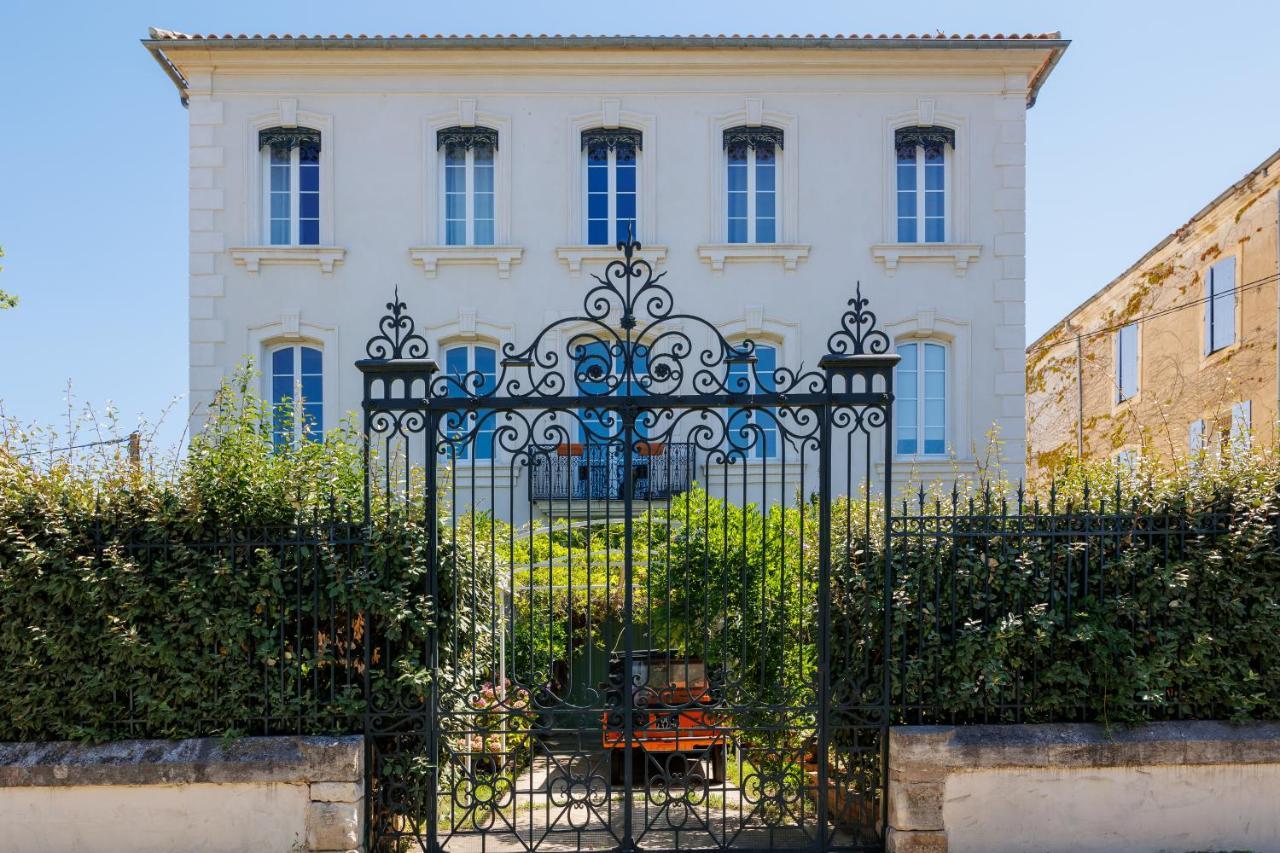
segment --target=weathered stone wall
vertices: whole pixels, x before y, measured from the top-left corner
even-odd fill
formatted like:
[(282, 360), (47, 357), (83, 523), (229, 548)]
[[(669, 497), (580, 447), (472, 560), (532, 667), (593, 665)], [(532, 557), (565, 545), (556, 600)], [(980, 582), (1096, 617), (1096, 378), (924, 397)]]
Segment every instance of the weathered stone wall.
[(187, 851), (310, 853), (362, 850), (363, 738), (274, 737), (231, 740), (197, 739), (174, 741), (137, 740), (90, 746), (71, 743), (0, 743), (0, 853), (82, 853)]
[(1280, 724), (1158, 723), (1130, 730), (1107, 730), (1097, 725), (1051, 725), (894, 728), (891, 733), (888, 849), (894, 853), (925, 851), (1046, 851), (1113, 853), (1210, 850), (1280, 851)]
[[(1027, 381), (1029, 459), (1032, 476), (1043, 478), (1077, 455), (1077, 423), (1083, 424), (1084, 457), (1103, 460), (1131, 448), (1150, 458), (1175, 458), (1187, 454), (1190, 423), (1204, 419), (1206, 447), (1217, 445), (1228, 427), (1233, 403), (1250, 401), (1254, 438), (1266, 445), (1275, 441), (1277, 389), (1277, 242), (1280, 189), (1280, 152), (1276, 153), (1028, 348)], [(1236, 343), (1206, 357), (1203, 344), (1205, 270), (1228, 255), (1236, 258), (1238, 292)], [(1117, 401), (1114, 329), (1140, 318), (1137, 395), (1125, 401)], [(1083, 388), (1083, 406), (1077, 395), (1077, 335), (1081, 335), (1080, 384)]]

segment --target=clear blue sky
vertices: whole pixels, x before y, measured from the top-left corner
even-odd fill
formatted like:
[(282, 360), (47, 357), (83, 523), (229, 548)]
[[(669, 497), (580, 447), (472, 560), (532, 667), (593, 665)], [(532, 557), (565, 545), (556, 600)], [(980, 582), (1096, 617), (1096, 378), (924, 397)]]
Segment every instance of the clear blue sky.
[[(0, 287), (22, 296), (20, 307), (0, 314), (0, 397), (8, 414), (46, 423), (62, 419), (67, 379), (84, 402), (118, 405), (126, 428), (141, 414), (153, 418), (186, 387), (186, 115), (170, 82), (138, 43), (149, 25), (189, 31), (254, 32), (785, 33), (1060, 30), (1074, 42), (1029, 116), (1028, 219), (1028, 336), (1032, 339), (1280, 146), (1280, 17), (1275, 0), (1174, 2), (877, 2), (649, 0), (632, 4), (568, 2), (327, 2), (78, 2), (8, 0), (0, 13), (0, 240), (6, 252)], [(164, 435), (176, 439), (186, 404)]]

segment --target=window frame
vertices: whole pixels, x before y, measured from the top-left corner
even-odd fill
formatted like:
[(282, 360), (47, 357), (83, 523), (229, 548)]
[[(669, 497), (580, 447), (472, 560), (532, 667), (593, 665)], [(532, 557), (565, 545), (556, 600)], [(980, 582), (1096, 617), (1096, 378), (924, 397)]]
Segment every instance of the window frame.
[[(726, 244), (734, 246), (777, 246), (783, 228), (782, 203), (783, 146), (773, 142), (755, 142), (751, 143), (736, 141), (723, 146), (722, 161), (724, 180), (724, 199), (723, 238)], [(747, 179), (745, 190), (746, 198), (746, 240), (734, 241), (732, 237), (730, 197), (735, 193), (729, 178), (732, 165), (729, 155), (730, 148), (736, 145), (744, 145), (747, 155), (745, 166)], [(772, 149), (774, 158), (772, 164), (774, 209), (772, 218), (774, 231), (772, 239), (765, 241), (758, 240), (759, 213), (758, 208), (758, 170), (757, 149), (762, 144), (766, 144)], [(778, 129), (780, 135), (784, 132)]]
[[(291, 380), (292, 384), (295, 416), (290, 426), (289, 447), (293, 449), (300, 447), (302, 441), (323, 442), (326, 407), (326, 390), (327, 372), (325, 368), (325, 349), (322, 344), (308, 340), (291, 340), (271, 344), (266, 347), (265, 358), (267, 368), (264, 372), (266, 396), (271, 408), (271, 434), (273, 446), (280, 450), (284, 443), (278, 440), (281, 434), (276, 420), (281, 402), (276, 400), (275, 389), (276, 370), (275, 361), (277, 353), (288, 350), (292, 351), (293, 355)], [(303, 365), (303, 350), (310, 350), (319, 354), (320, 364), (319, 380), (321, 400), (309, 403), (302, 391), (303, 381), (304, 374)], [(305, 406), (319, 406), (320, 415), (313, 430), (308, 428)], [(295, 415), (300, 407), (304, 409), (302, 419)]]
[[(892, 435), (888, 437), (893, 443), (894, 457), (906, 459), (944, 459), (950, 457), (952, 441), (953, 419), (951, 409), (953, 400), (956, 369), (952, 343), (932, 337), (912, 340), (898, 340), (893, 351), (900, 354), (902, 347), (914, 346), (918, 348), (915, 375), (914, 401), (916, 413), (914, 444), (914, 451), (900, 451), (898, 431), (903, 427), (895, 413)], [(928, 400), (925, 393), (924, 353), (927, 346), (935, 346), (942, 350), (943, 356), (942, 436), (943, 450), (935, 452), (926, 452), (925, 447), (925, 407)], [(894, 384), (895, 404), (904, 398), (899, 377), (900, 366), (895, 368)]]
[(593, 220), (590, 214), (590, 199), (593, 194), (590, 187), (590, 160), (591, 144), (581, 144), (581, 163), (582, 245), (587, 246), (613, 246), (624, 237), (618, 232), (617, 203), (618, 199), (617, 182), (618, 171), (617, 162), (618, 147), (625, 145), (633, 150), (635, 176), (634, 181), (635, 211), (630, 220), (633, 224), (631, 239), (641, 241), (642, 169), (642, 145), (621, 141), (606, 146), (607, 153), (605, 169), (607, 180), (605, 193), (607, 207), (605, 219), (608, 239), (602, 243), (591, 243), (590, 227)]
[[(1240, 310), (1238, 281), (1240, 264), (1234, 254), (1219, 258), (1213, 263), (1206, 267), (1203, 275), (1204, 299), (1204, 309), (1202, 326), (1203, 354), (1205, 359), (1230, 349), (1239, 342), (1239, 332)], [(1229, 292), (1230, 297), (1231, 315), (1230, 324), (1217, 324), (1217, 303)], [(1229, 262), (1231, 266), (1231, 280), (1227, 291), (1218, 292), (1215, 270)], [(1230, 338), (1216, 347), (1219, 327), (1229, 331)]]
[[(729, 449), (743, 452), (745, 461), (775, 461), (781, 458), (782, 433), (777, 414), (777, 407), (770, 406), (751, 409), (734, 407), (726, 410), (725, 426), (726, 432), (726, 445)], [(766, 349), (772, 352), (774, 375), (782, 363), (781, 344), (770, 340), (753, 340), (755, 345), (753, 353), (758, 360), (754, 362), (730, 362), (725, 377), (726, 388), (730, 393), (751, 395), (770, 392), (761, 388), (760, 378), (762, 374), (759, 364), (759, 353)], [(756, 426), (760, 431), (760, 439), (745, 447), (738, 447), (732, 439), (733, 421), (740, 415), (745, 415), (745, 422)], [(746, 380), (746, 390), (737, 387), (742, 383), (736, 380)], [(769, 424), (761, 423), (762, 415), (773, 422)], [(744, 344), (745, 340), (733, 342), (737, 347)], [(733, 370), (738, 365), (742, 365), (742, 371)], [(776, 381), (775, 377), (770, 377), (771, 382)]]
[[(482, 243), (476, 241), (475, 232), (477, 220), (475, 214), (477, 190), (475, 158), (476, 144), (465, 145), (464, 163), (462, 167), (465, 183), (463, 191), (465, 240), (461, 243), (450, 243), (449, 238), (448, 195), (449, 147), (451, 143), (447, 141), (437, 146), (437, 202), (438, 242), (440, 246), (456, 247), (491, 248), (498, 245), (498, 144), (491, 145), (490, 178), (491, 215), (488, 220), (490, 224), (490, 240)], [(499, 131), (494, 130), (495, 137)]]
[[(449, 341), (442, 344), (440, 349), (444, 374), (451, 380), (447, 384), (447, 397), (463, 397), (464, 392), (460, 384), (473, 375), (490, 375), (477, 367), (477, 349), (483, 349), (492, 353), (494, 364), (491, 381), (496, 384), (500, 371), (500, 347), (497, 343), (485, 340), (470, 341)], [(496, 434), (497, 423), (495, 410), (479, 408), (475, 412), (477, 421), (472, 438), (468, 443), (457, 447), (452, 458), (453, 462), (469, 461), (473, 463), (498, 461)], [(465, 351), (466, 366), (460, 375), (449, 368), (450, 354), (459, 350)], [(488, 435), (488, 454), (481, 452), (482, 435)], [(448, 417), (442, 419), (440, 429), (446, 433), (453, 429), (447, 424)], [(460, 417), (457, 431), (468, 429)], [(453, 410), (454, 414), (461, 416), (469, 414), (460, 410)], [(448, 454), (441, 454), (448, 460)]]
[(927, 195), (929, 191), (926, 184), (927, 166), (923, 144), (915, 145), (915, 211), (914, 220), (915, 240), (905, 241), (901, 239), (901, 224), (904, 219), (899, 212), (899, 196), (904, 191), (900, 189), (898, 148), (895, 142), (892, 150), (893, 170), (892, 184), (894, 188), (892, 214), (894, 243), (910, 246), (946, 245), (955, 241), (955, 226), (952, 213), (954, 158), (954, 145), (942, 144), (943, 193), (943, 234), (941, 240), (927, 240)]
[[(1113, 358), (1115, 363), (1114, 378), (1115, 386), (1114, 403), (1118, 405), (1135, 399), (1141, 394), (1141, 325), (1135, 321), (1121, 326), (1114, 334)], [(1127, 350), (1124, 345), (1124, 333), (1131, 328), (1133, 337), (1132, 346), (1133, 351), (1132, 360), (1133, 376), (1129, 377), (1132, 382), (1132, 392), (1126, 393), (1125, 387), (1125, 361)]]
[[(304, 192), (301, 183), (302, 169), (301, 156), (302, 146), (294, 145), (289, 148), (289, 186), (287, 191), (289, 195), (289, 241), (280, 243), (273, 242), (272, 224), (277, 220), (272, 215), (272, 197), (275, 193), (272, 184), (273, 170), (277, 165), (273, 160), (273, 145), (262, 145), (259, 149), (260, 164), (261, 220), (261, 245), (277, 247), (316, 247), (324, 245), (322, 227), (325, 219), (323, 205), (324, 193), (322, 168), (325, 157), (323, 146), (317, 148), (316, 170), (316, 189), (304, 191), (316, 195), (316, 242), (301, 243), (301, 197)], [(323, 141), (324, 134), (316, 128), (306, 128), (320, 134)]]

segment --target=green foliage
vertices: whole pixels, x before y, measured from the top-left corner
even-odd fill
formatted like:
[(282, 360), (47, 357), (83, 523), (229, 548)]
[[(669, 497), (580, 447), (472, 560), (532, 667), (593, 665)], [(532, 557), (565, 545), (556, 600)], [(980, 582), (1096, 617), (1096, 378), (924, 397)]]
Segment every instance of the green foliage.
[[(623, 524), (553, 524), (521, 532), (487, 515), (462, 513), (442, 502), (436, 525), (427, 525), (420, 478), (397, 505), (375, 500), (366, 528), (360, 441), (350, 428), (295, 448), (272, 448), (270, 411), (250, 393), (252, 378), (243, 372), (221, 393), (208, 425), (175, 468), (130, 465), (114, 448), (88, 467), (57, 459), (34, 465), (14, 432), (0, 434), (0, 708), (0, 740), (33, 740), (359, 730), (365, 704), (411, 712), (427, 703), (434, 686), (446, 711), (475, 710), (477, 690), (507, 674), (535, 696), (591, 639), (617, 649), (623, 605)], [(895, 508), (892, 581), (886, 589), (882, 504), (855, 499), (835, 501), (825, 530), (815, 501), (784, 507), (735, 506), (696, 489), (634, 520), (632, 589), (636, 642), (705, 657), (713, 677), (727, 672), (726, 704), (759, 711), (734, 715), (760, 766), (802, 747), (814, 727), (820, 612), (830, 613), (831, 694), (836, 728), (882, 702), (886, 659), (893, 703), (905, 723), (1073, 719), (1125, 723), (1165, 717), (1280, 718), (1280, 460), (1262, 452), (1174, 473), (1076, 469), (1050, 492), (1019, 507), (986, 493), (925, 496)], [(519, 753), (531, 718), (487, 713), (469, 730), (443, 731), (446, 751), (487, 753), (494, 736), (506, 736), (506, 754)], [(426, 662), (431, 627), (440, 627), (438, 676)], [(831, 553), (826, 587), (819, 587), (824, 547)], [(886, 648), (885, 597), (894, 608)], [(427, 577), (433, 547), (439, 578)]]
[[(365, 690), (376, 707), (420, 708), (432, 682), (423, 647), (434, 619), (474, 638), (467, 667), (480, 668), (491, 644), (475, 614), (458, 610), (439, 614), (424, 591), (428, 530), (419, 505), (377, 506), (367, 530), (363, 523), (363, 478), (357, 441), (348, 430), (296, 448), (272, 449), (269, 412), (247, 391), (246, 373), (221, 393), (211, 421), (175, 474), (161, 476), (113, 457), (89, 470), (59, 460), (39, 469), (18, 455), (21, 445), (0, 444), (0, 683), (0, 740), (108, 739), (125, 736), (173, 737), (241, 733), (331, 733), (359, 730)], [(442, 585), (469, 584), (475, 563), (470, 552), (454, 547), (451, 527), (438, 536)], [(456, 672), (456, 661), (443, 660), (447, 675)]]

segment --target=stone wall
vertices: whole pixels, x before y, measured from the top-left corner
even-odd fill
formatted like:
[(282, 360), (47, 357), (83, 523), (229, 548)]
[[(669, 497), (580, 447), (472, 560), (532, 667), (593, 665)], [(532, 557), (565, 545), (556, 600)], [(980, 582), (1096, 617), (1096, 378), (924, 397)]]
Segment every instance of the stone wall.
[(175, 741), (135, 740), (92, 746), (70, 743), (0, 743), (0, 853), (89, 853), (128, 850), (132, 853), (152, 851), (278, 851), (284, 853), (362, 850), (363, 738), (272, 737), (230, 740), (198, 739)]
[(1107, 729), (1094, 725), (1049, 725), (894, 728), (891, 733), (888, 850), (897, 853), (921, 851), (1089, 851), (1104, 852), (1247, 850), (1257, 853), (1280, 850), (1280, 723), (1233, 725), (1211, 722), (1153, 724), (1135, 729)]

